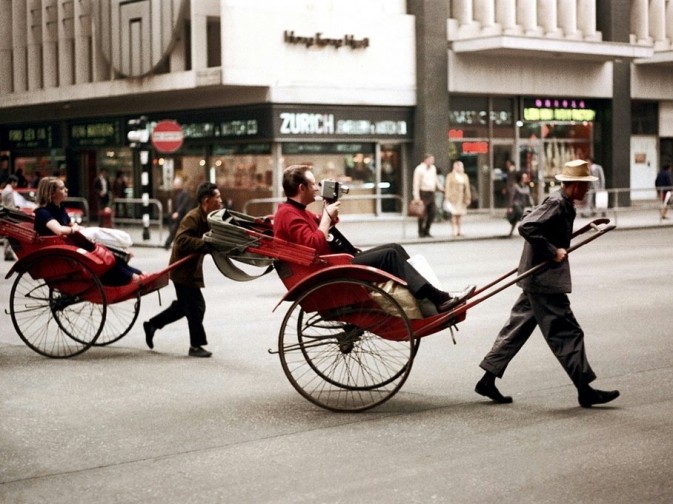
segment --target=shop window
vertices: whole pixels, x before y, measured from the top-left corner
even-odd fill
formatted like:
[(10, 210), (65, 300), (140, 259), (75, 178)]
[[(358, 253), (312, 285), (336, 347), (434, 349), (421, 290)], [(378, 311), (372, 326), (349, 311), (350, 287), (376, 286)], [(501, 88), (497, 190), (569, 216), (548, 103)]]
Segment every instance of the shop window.
[(654, 102), (642, 102), (634, 101), (631, 105), (632, 125), (631, 130), (631, 134), (636, 135), (654, 135), (658, 134), (658, 103)]
[(219, 67), (222, 65), (221, 44), (221, 27), (220, 18), (209, 18), (207, 20), (207, 67)]

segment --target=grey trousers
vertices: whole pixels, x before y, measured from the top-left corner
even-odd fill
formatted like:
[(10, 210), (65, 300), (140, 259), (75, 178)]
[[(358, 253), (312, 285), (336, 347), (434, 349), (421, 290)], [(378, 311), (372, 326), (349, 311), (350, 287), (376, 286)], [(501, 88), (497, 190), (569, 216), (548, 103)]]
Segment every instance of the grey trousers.
[(509, 320), (501, 330), (496, 339), (492, 348), (480, 364), (481, 368), (501, 378), (510, 362), (526, 342), (534, 330), (538, 325), (549, 346), (573, 382), (577, 387), (588, 384), (596, 378), (587, 360), (584, 345), (584, 333), (573, 315), (567, 294), (551, 294), (529, 293), (523, 291), (512, 308)]

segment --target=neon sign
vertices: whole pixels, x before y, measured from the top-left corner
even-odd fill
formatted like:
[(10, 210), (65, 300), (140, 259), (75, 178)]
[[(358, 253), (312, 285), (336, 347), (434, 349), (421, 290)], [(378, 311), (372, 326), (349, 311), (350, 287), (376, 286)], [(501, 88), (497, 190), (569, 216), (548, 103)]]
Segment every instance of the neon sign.
[(523, 113), (523, 119), (527, 121), (569, 121), (590, 122), (595, 120), (596, 114), (596, 110), (587, 106), (586, 101), (581, 99), (561, 99), (540, 98), (533, 100), (526, 100), (527, 104), (535, 106), (524, 106)]

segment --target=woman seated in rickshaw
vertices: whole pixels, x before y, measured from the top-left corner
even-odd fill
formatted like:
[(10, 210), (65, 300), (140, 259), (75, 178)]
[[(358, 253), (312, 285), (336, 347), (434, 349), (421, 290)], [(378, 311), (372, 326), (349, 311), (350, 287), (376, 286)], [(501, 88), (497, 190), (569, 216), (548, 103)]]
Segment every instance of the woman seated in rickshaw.
[[(274, 218), (274, 236), (287, 241), (314, 248), (321, 255), (335, 253), (328, 240), (332, 226), (338, 222), (339, 201), (325, 203), (321, 217), (305, 208), (311, 203), (315, 201), (319, 188), (309, 165), (294, 165), (284, 169), (282, 182), (287, 201), (279, 206)], [(357, 253), (352, 260), (353, 264), (372, 266), (394, 275), (406, 281), (408, 290), (418, 300), (427, 299), (433, 303), (439, 313), (447, 312), (463, 302), (474, 290), (476, 286), (471, 286), (454, 296), (435, 287), (416, 270), (407, 260), (410, 256), (400, 244), (390, 243)]]
[[(45, 236), (65, 236), (72, 235), (80, 231), (81, 227), (76, 223), (71, 223), (63, 204), (68, 194), (68, 190), (63, 181), (57, 177), (44, 177), (39, 182), (37, 192), (37, 207), (34, 211), (34, 228), (38, 235)], [(114, 286), (125, 285), (133, 281), (139, 281), (143, 276), (142, 272), (129, 265), (122, 259), (115, 255), (115, 262), (113, 267), (101, 277), (101, 282), (105, 285)]]

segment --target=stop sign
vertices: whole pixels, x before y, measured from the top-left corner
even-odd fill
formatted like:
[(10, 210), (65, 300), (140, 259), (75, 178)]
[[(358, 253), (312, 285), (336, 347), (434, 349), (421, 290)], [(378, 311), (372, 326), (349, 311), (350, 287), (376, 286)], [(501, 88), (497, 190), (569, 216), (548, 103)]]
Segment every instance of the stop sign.
[(184, 136), (182, 128), (177, 122), (169, 120), (164, 120), (157, 123), (152, 132), (151, 139), (152, 143), (157, 150), (158, 151), (164, 153), (171, 153), (176, 151), (182, 146)]

